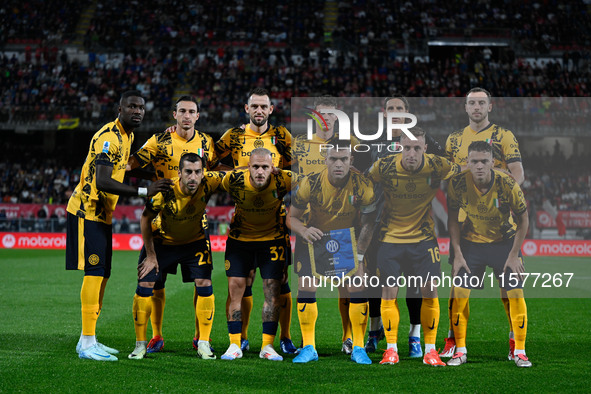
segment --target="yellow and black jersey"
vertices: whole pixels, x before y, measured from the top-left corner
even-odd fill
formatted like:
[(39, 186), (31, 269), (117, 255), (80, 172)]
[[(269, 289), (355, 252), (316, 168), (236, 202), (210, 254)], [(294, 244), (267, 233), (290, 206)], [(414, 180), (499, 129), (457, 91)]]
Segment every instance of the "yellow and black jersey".
[(448, 208), (453, 209), (461, 209), (466, 212), (467, 217), (462, 226), (461, 231), (462, 238), (475, 243), (492, 243), (512, 238), (516, 231), (516, 225), (512, 218), (511, 211), (517, 215), (524, 214), (527, 210), (526, 202), (522, 190), (512, 177), (500, 171), (492, 170), (493, 174), (489, 190), (483, 195), (475, 185), (470, 171), (466, 170), (451, 179), (448, 188)]
[(431, 203), (442, 181), (460, 173), (460, 167), (444, 158), (431, 154), (424, 154), (422, 166), (416, 172), (410, 172), (404, 169), (401, 163), (403, 155), (389, 155), (377, 161), (370, 169), (368, 175), (375, 183), (379, 183), (383, 188), (385, 199), (385, 203), (382, 215), (379, 240), (388, 243), (414, 243), (435, 238), (434, 224), (431, 214)]
[(271, 174), (270, 184), (264, 190), (256, 190), (251, 182), (248, 168), (227, 173), (222, 182), (222, 186), (231, 196), (235, 203), (235, 209), (230, 226), (229, 237), (241, 241), (266, 241), (285, 238), (285, 208), (283, 204), (283, 198), (292, 188), (292, 171), (280, 170), (278, 174)]
[(204, 158), (208, 169), (214, 168), (216, 161), (213, 139), (208, 135), (195, 130), (193, 137), (187, 141), (175, 132), (172, 133), (164, 132), (153, 135), (134, 155), (134, 156), (143, 168), (152, 162), (158, 179), (178, 177), (178, 168), (181, 155), (186, 152), (190, 152), (195, 153)]
[(208, 200), (221, 184), (224, 174), (220, 172), (205, 172), (199, 187), (193, 195), (184, 195), (180, 188), (180, 178), (173, 178), (174, 186), (169, 192), (157, 194), (148, 201), (146, 208), (159, 214), (152, 222), (152, 229), (155, 237), (163, 239), (163, 245), (176, 245), (187, 244), (205, 238), (202, 222), (202, 218), (206, 208)]
[(341, 188), (337, 188), (331, 185), (328, 179), (328, 171), (326, 168), (318, 173), (313, 173), (303, 178), (299, 184), (292, 201), (292, 206), (304, 210), (309, 207), (310, 212), (306, 221), (306, 225), (318, 228), (324, 232), (357, 226), (360, 211), (365, 213), (372, 212), (375, 208), (375, 198), (372, 181), (360, 174), (351, 172), (347, 183)]
[[(293, 155), (297, 161), (299, 174), (306, 175), (316, 172), (320, 172), (326, 168), (325, 160), (326, 150), (326, 145), (335, 145), (338, 143), (343, 143), (339, 139), (337, 134), (326, 140), (319, 138), (315, 132), (312, 139), (308, 140), (307, 135), (302, 134), (294, 138), (293, 147)], [(352, 136), (350, 141), (352, 152), (354, 152), (354, 147), (360, 144), (359, 140), (356, 137)]]
[(474, 131), (470, 126), (465, 127), (450, 134), (446, 142), (446, 155), (447, 159), (462, 166), (467, 166), (468, 146), (475, 141), (486, 141), (490, 143), (492, 147), (495, 167), (507, 170), (507, 164), (514, 162), (521, 162), (521, 156), (517, 140), (511, 131), (491, 123), (488, 127), (478, 132)]
[(226, 131), (220, 139), (215, 144), (215, 151), (219, 159), (222, 159), (230, 154), (233, 161), (234, 168), (245, 167), (249, 164), (250, 154), (255, 148), (265, 148), (271, 151), (274, 166), (278, 168), (286, 168), (292, 164), (291, 135), (289, 131), (283, 126), (276, 127), (269, 124), (267, 130), (261, 134), (254, 132), (248, 124), (244, 129), (240, 128), (233, 128)]
[(72, 214), (87, 220), (112, 224), (112, 213), (116, 206), (119, 196), (117, 195), (97, 190), (96, 183), (96, 165), (102, 165), (112, 167), (112, 179), (123, 182), (127, 163), (134, 137), (132, 133), (126, 133), (118, 118), (114, 121), (106, 124), (94, 135), (91, 141), (88, 153), (81, 172), (80, 181), (70, 198), (66, 210)]

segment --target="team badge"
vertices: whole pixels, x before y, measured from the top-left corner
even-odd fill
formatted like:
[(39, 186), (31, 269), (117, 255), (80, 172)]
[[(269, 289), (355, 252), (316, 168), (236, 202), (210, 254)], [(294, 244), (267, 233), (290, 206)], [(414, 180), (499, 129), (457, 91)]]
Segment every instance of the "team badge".
[(488, 210), (487, 206), (483, 203), (482, 202), (478, 204), (477, 209), (478, 213), (483, 214), (487, 212)]
[(406, 191), (409, 192), (414, 192), (416, 189), (416, 185), (410, 178), (408, 182), (405, 186)]
[(98, 264), (100, 260), (99, 256), (95, 254), (93, 254), (89, 256), (88, 261), (90, 265), (94, 265), (93, 266)]
[(258, 139), (257, 138), (254, 142), (254, 147), (257, 148), (263, 148), (264, 146), (264, 142), (262, 140)]
[(230, 269), (231, 264), (229, 260), (225, 260), (225, 269), (226, 271)]
[(253, 204), (256, 208), (260, 208), (264, 205), (264, 201), (258, 196), (256, 196), (253, 202)]

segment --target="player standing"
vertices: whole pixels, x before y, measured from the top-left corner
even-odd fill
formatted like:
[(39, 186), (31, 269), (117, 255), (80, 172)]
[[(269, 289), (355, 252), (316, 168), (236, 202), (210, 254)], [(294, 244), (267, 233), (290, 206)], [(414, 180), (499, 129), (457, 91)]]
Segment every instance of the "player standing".
[(242, 357), (241, 342), (243, 320), (242, 319), (241, 304), (248, 278), (253, 271), (258, 268), (263, 281), (264, 301), (262, 314), (263, 328), (262, 332), (263, 340), (259, 357), (279, 362), (283, 358), (274, 350), (273, 345), (276, 334), (281, 306), (280, 301), (280, 289), (286, 266), (287, 243), (283, 210), (283, 197), (291, 190), (292, 172), (284, 170), (275, 170), (271, 151), (265, 148), (256, 148), (250, 154), (248, 169), (235, 170), (225, 175), (222, 184), (224, 189), (229, 192), (236, 205), (226, 246), (225, 261), (229, 297), (227, 317), (230, 345), (221, 358), (225, 360), (232, 360)]
[[(322, 148), (331, 145), (339, 144), (338, 134), (335, 130), (337, 118), (335, 114), (328, 112), (323, 114), (323, 110), (331, 110), (337, 108), (337, 101), (334, 97), (328, 96), (323, 96), (314, 99), (314, 110), (322, 114), (323, 122), (320, 124), (316, 124), (314, 133), (312, 139), (308, 139), (306, 135), (299, 135), (294, 139), (293, 148), (293, 156), (297, 164), (297, 170), (299, 174), (305, 176), (323, 171), (326, 167), (326, 162), (325, 158), (327, 150)], [(342, 350), (345, 354), (350, 355), (353, 349), (351, 320), (349, 318), (349, 309), (350, 301), (347, 293), (347, 289), (343, 287), (339, 287), (339, 294), (338, 303), (343, 332), (342, 339)], [(360, 143), (356, 137), (352, 136), (350, 141), (352, 148)], [(308, 214), (305, 212), (304, 217)]]
[[(275, 126), (267, 122), (274, 109), (268, 90), (261, 88), (254, 88), (249, 93), (247, 102), (244, 108), (249, 117), (249, 124), (242, 128), (238, 127), (227, 130), (215, 144), (215, 150), (220, 160), (230, 155), (234, 169), (245, 168), (249, 165), (249, 158), (253, 150), (257, 148), (265, 148), (271, 152), (273, 167), (280, 169), (289, 169), (292, 163), (291, 134), (284, 126)], [(297, 350), (291, 340), (290, 329), (292, 309), (291, 289), (288, 284), (287, 268), (281, 285), (280, 340), (280, 346), (283, 353), (292, 354)], [(249, 350), (248, 331), (251, 310), (253, 306), (252, 291), (252, 282), (254, 278), (254, 272), (252, 272), (247, 282), (242, 303), (242, 328), (241, 347), (242, 351)], [(285, 207), (281, 216), (285, 219)], [(291, 252), (290, 247), (287, 258)], [(285, 231), (287, 238), (289, 233)]]
[[(493, 147), (485, 141), (475, 141), (468, 146), (468, 170), (452, 178), (448, 188), (448, 225), (450, 233), (450, 241), (454, 251), (453, 274), (461, 277), (467, 275), (467, 280), (462, 286), (454, 288), (454, 300), (451, 310), (455, 338), (457, 346), (456, 352), (447, 364), (453, 366), (458, 366), (467, 362), (466, 336), (468, 319), (468, 301), (472, 286), (470, 277), (483, 278), (487, 266), (491, 267), (499, 282), (499, 286), (506, 290), (510, 306), (510, 318), (515, 338), (514, 361), (518, 367), (531, 367), (531, 363), (525, 354), (525, 344), (527, 329), (527, 311), (520, 274), (525, 273), (520, 249), (527, 233), (529, 223), (526, 203), (522, 190), (514, 179), (502, 171), (493, 168)], [(460, 208), (468, 215), (461, 228), (458, 218)]]
[[(165, 131), (154, 135), (136, 152), (129, 158), (128, 171), (146, 167), (151, 163), (155, 171), (155, 179), (173, 178), (178, 176), (180, 156), (187, 152), (193, 152), (204, 158), (208, 169), (212, 169), (216, 163), (213, 140), (210, 136), (195, 129), (195, 124), (199, 117), (199, 106), (197, 100), (191, 96), (180, 96), (176, 103), (173, 116), (176, 121), (176, 125), (171, 132)], [(164, 346), (164, 339), (162, 335), (163, 320), (166, 297), (165, 296), (165, 284), (168, 273), (176, 274), (176, 265), (172, 265), (171, 272), (162, 272), (154, 286), (153, 293), (151, 297), (152, 305), (150, 318), (152, 327), (153, 336), (147, 347), (147, 353), (159, 352)], [(193, 346), (197, 349), (200, 336), (198, 319), (196, 320)], [(203, 223), (207, 239), (207, 219), (204, 214)], [(196, 307), (198, 296), (196, 288), (194, 294), (194, 307)]]
[[(409, 352), (409, 357), (418, 358), (423, 356), (420, 339), (422, 297), (420, 288), (416, 286), (407, 286), (405, 299), (409, 315), (410, 324), (408, 336)], [(384, 338), (384, 331), (381, 316), (381, 298), (369, 297), (370, 313), (370, 329), (366, 347), (368, 353), (376, 351), (379, 341)], [(376, 229), (366, 256), (370, 273), (375, 275), (377, 264), (377, 253), (380, 236), (380, 228), (379, 223), (382, 219), (384, 200), (383, 192), (381, 184), (375, 184), (377, 202)], [(396, 127), (392, 132), (392, 139), (388, 141), (382, 141), (380, 148), (372, 151), (372, 164), (381, 158), (399, 153), (398, 149), (403, 131)], [(399, 95), (395, 95), (384, 99), (384, 116), (387, 120), (391, 113), (410, 113), (410, 105), (406, 97)], [(444, 151), (438, 142), (429, 135), (425, 134), (426, 153), (444, 156)], [(405, 124), (407, 118), (395, 115), (391, 120), (392, 124)]]
[[(322, 240), (323, 233), (360, 226), (357, 258), (360, 267), (356, 275), (363, 275), (363, 257), (371, 236), (373, 216), (368, 219), (366, 215), (375, 211), (375, 201), (372, 183), (363, 175), (351, 172), (352, 159), (351, 146), (337, 146), (326, 150), (325, 169), (318, 173), (313, 173), (304, 178), (299, 185), (290, 211), (291, 229), (299, 236), (296, 249), (296, 271), (299, 276), (298, 302), (297, 306), (304, 346), (299, 355), (294, 358), (293, 363), (305, 363), (318, 360), (315, 342), (315, 328), (318, 315), (315, 285), (308, 280), (313, 276), (310, 258), (306, 244)], [(349, 323), (352, 332), (351, 359), (359, 364), (372, 364), (363, 346), (368, 314), (367, 296), (359, 291), (349, 288), (350, 302), (347, 309)], [(302, 220), (307, 209), (309, 214), (305, 224)], [(359, 226), (359, 214), (363, 212), (361, 225)]]
[(93, 136), (82, 170), (79, 183), (75, 189), (67, 205), (66, 270), (84, 270), (84, 277), (80, 294), (82, 319), (82, 331), (76, 350), (80, 358), (102, 361), (116, 361), (117, 350), (104, 345), (96, 341), (96, 324), (101, 311), (106, 284), (111, 274), (112, 244), (112, 215), (120, 195), (129, 196), (136, 195), (147, 197), (169, 189), (170, 180), (163, 180), (153, 183), (147, 188), (138, 188), (122, 183), (133, 139), (133, 131), (141, 125), (145, 112), (145, 102), (139, 91), (127, 91), (122, 94), (119, 104), (119, 114), (116, 120), (105, 125)]
[(398, 327), (400, 319), (397, 300), (398, 290), (398, 283), (388, 283), (393, 279), (398, 280), (403, 272), (411, 281), (411, 287), (419, 285), (422, 296), (420, 318), (425, 340), (425, 354), (423, 360), (425, 364), (436, 366), (444, 366), (435, 349), (435, 343), (439, 319), (439, 305), (437, 288), (431, 285), (430, 278), (440, 275), (440, 256), (431, 212), (431, 203), (442, 181), (460, 172), (460, 167), (439, 156), (426, 153), (426, 136), (422, 129), (416, 127), (410, 130), (417, 140), (412, 140), (405, 134), (401, 136), (402, 154), (388, 156), (377, 161), (369, 171), (369, 177), (383, 188), (385, 199), (377, 257), (377, 265), (384, 285), (382, 292), (381, 314), (384, 324), (387, 348), (380, 364), (395, 364), (399, 362), (397, 343)]
[(173, 187), (171, 191), (157, 194), (146, 205), (140, 221), (144, 244), (138, 262), (138, 284), (133, 304), (133, 312), (136, 335), (136, 346), (133, 352), (129, 355), (129, 359), (143, 359), (147, 350), (147, 321), (153, 308), (150, 299), (156, 280), (172, 266), (181, 264), (184, 282), (194, 282), (196, 291), (198, 295), (195, 310), (195, 316), (203, 339), (197, 342), (198, 355), (203, 359), (215, 359), (208, 340), (210, 336), (214, 315), (215, 301), (211, 279), (212, 261), (211, 252), (201, 220), (209, 199), (221, 183), (224, 173), (212, 172), (204, 172), (205, 159), (195, 153), (187, 152), (181, 156), (179, 163), (178, 177), (173, 179)]
[[(487, 141), (492, 147), (494, 162), (494, 167), (512, 176), (520, 186), (524, 181), (524, 173), (518, 143), (512, 132), (490, 122), (489, 115), (493, 108), (490, 94), (487, 90), (478, 87), (472, 89), (467, 93), (465, 103), (465, 110), (469, 118), (469, 125), (450, 134), (446, 142), (446, 155), (449, 160), (460, 165), (464, 171), (467, 167), (468, 146), (474, 141)], [(448, 336), (445, 340), (445, 345), (440, 357), (450, 357), (454, 354), (455, 342), (453, 335), (451, 309), (454, 298), (453, 287), (449, 299), (449, 325)], [(505, 289), (501, 288), (501, 297), (509, 323), (509, 359), (513, 360), (515, 344), (510, 311), (510, 304)], [(465, 219), (465, 213), (460, 210), (460, 223)], [(453, 250), (450, 249), (450, 257), (449, 261), (453, 261)], [(470, 313), (467, 309), (465, 313)]]

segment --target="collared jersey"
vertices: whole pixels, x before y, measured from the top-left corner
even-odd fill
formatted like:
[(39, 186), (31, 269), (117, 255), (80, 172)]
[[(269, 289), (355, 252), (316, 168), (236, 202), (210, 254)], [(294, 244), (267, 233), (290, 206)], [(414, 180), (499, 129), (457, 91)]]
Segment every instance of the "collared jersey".
[(512, 218), (511, 211), (518, 215), (525, 213), (527, 209), (526, 202), (522, 190), (512, 177), (500, 171), (492, 170), (493, 174), (489, 190), (483, 195), (475, 185), (470, 171), (466, 170), (451, 179), (448, 188), (448, 208), (453, 209), (463, 209), (468, 215), (461, 228), (461, 237), (467, 240), (478, 243), (491, 243), (512, 238), (516, 231), (516, 225)]
[(222, 184), (223, 189), (228, 191), (235, 203), (235, 209), (230, 226), (229, 237), (241, 241), (265, 241), (285, 238), (285, 208), (283, 204), (283, 197), (291, 190), (292, 182), (292, 171), (280, 170), (278, 174), (270, 174), (270, 184), (263, 190), (258, 190), (251, 184), (249, 169), (231, 171), (225, 175)]
[(521, 157), (517, 140), (511, 131), (497, 125), (491, 123), (488, 127), (478, 132), (474, 131), (470, 126), (465, 127), (450, 134), (446, 142), (446, 156), (449, 160), (462, 166), (467, 165), (468, 148), (472, 141), (486, 141), (490, 143), (493, 149), (494, 167), (507, 170), (507, 164), (514, 162), (521, 162)]
[(313, 173), (303, 178), (299, 184), (292, 203), (294, 207), (304, 210), (308, 207), (310, 211), (305, 225), (318, 228), (324, 232), (332, 230), (354, 227), (358, 221), (360, 211), (367, 213), (375, 209), (375, 197), (372, 183), (369, 179), (358, 173), (350, 172), (349, 178), (346, 184), (340, 188), (335, 187), (328, 181), (328, 171), (326, 168), (318, 173)]
[[(325, 160), (326, 150), (322, 145), (333, 145), (340, 141), (337, 134), (326, 140), (321, 138), (315, 133), (314, 133), (310, 141), (305, 134), (299, 135), (294, 138), (293, 148), (293, 152), (298, 164), (299, 174), (308, 175), (314, 172), (320, 172), (326, 168)], [(351, 148), (354, 153), (354, 147), (360, 144), (359, 140), (355, 137), (351, 135)]]
[(99, 191), (96, 186), (96, 165), (102, 165), (112, 167), (112, 178), (121, 183), (124, 179), (126, 167), (134, 137), (132, 132), (126, 133), (118, 118), (114, 121), (106, 124), (93, 136), (81, 173), (79, 182), (69, 200), (66, 210), (72, 214), (87, 220), (109, 224), (112, 224), (112, 214), (116, 206), (119, 196), (115, 194)]
[(133, 155), (143, 168), (152, 162), (158, 179), (178, 177), (178, 168), (181, 155), (186, 152), (190, 152), (195, 153), (204, 158), (208, 168), (213, 168), (216, 162), (213, 139), (208, 135), (195, 130), (193, 137), (188, 141), (175, 132), (164, 132), (155, 134)]
[(254, 132), (248, 124), (244, 129), (240, 128), (234, 128), (227, 130), (219, 140), (215, 144), (215, 151), (220, 160), (230, 154), (233, 161), (234, 168), (245, 167), (249, 164), (250, 154), (255, 148), (265, 148), (271, 151), (274, 166), (278, 168), (284, 168), (292, 164), (291, 139), (291, 134), (285, 127), (269, 125), (266, 131), (261, 134)]
[(378, 160), (370, 169), (368, 175), (373, 181), (381, 185), (384, 192), (385, 200), (380, 231), (380, 241), (388, 243), (414, 243), (435, 238), (434, 223), (431, 214), (431, 203), (439, 187), (441, 181), (447, 179), (460, 172), (460, 167), (442, 157), (431, 154), (424, 154), (422, 166), (416, 172), (408, 172), (402, 165), (402, 154), (388, 156)]
[(205, 211), (209, 198), (218, 188), (222, 181), (224, 173), (216, 172), (205, 172), (197, 191), (192, 195), (185, 195), (180, 189), (180, 178), (173, 178), (174, 187), (168, 192), (158, 193), (147, 202), (146, 207), (159, 215), (152, 222), (152, 229), (155, 237), (162, 239), (164, 245), (181, 245), (204, 239), (205, 235), (201, 220)]

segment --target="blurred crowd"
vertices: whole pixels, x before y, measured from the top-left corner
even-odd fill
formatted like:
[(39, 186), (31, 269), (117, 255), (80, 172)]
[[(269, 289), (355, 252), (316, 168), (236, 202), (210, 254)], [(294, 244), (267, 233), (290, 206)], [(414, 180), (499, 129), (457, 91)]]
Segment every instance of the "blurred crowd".
[[(122, 3), (114, 0), (99, 0), (89, 22), (83, 45), (88, 55), (87, 62), (69, 58), (61, 45), (71, 38), (84, 7), (89, 6), (83, 2), (28, 1), (20, 2), (10, 0), (0, 5), (0, 43), (14, 42), (17, 38), (37, 41), (27, 45), (20, 56), (3, 54), (0, 58), (0, 121), (23, 122), (79, 117), (82, 121), (101, 122), (111, 119), (119, 92), (132, 87), (147, 95), (147, 119), (164, 122), (170, 119), (172, 97), (176, 90), (189, 90), (200, 98), (202, 125), (233, 122), (240, 114), (239, 106), (252, 86), (263, 86), (272, 91), (277, 108), (275, 115), (279, 123), (289, 120), (291, 97), (330, 94), (336, 96), (386, 96), (396, 93), (408, 96), (439, 97), (461, 96), (473, 86), (485, 87), (496, 97), (589, 96), (591, 58), (588, 48), (577, 46), (591, 39), (591, 19), (582, 0), (563, 3), (549, 2), (493, 1), (436, 3), (431, 1), (399, 2), (358, 0), (338, 3), (335, 18), (327, 18), (324, 1), (270, 2), (239, 0), (220, 2), (209, 0), (191, 4), (177, 0), (151, 0)], [(500, 37), (522, 43), (522, 55), (530, 46), (537, 56), (557, 47), (563, 55), (546, 62), (533, 64), (516, 55), (512, 48), (495, 53), (488, 47), (448, 47), (449, 56), (416, 57), (408, 50), (419, 39), (457, 35)]]
[[(206, 0), (191, 4), (180, 0), (134, 0), (124, 3), (113, 0), (98, 0), (83, 41), (87, 50), (123, 50), (127, 47), (136, 46), (163, 48), (182, 48), (207, 45), (211, 42), (243, 42), (247, 45), (273, 43), (297, 48), (321, 44), (325, 38), (325, 32), (354, 46), (384, 46), (394, 42), (405, 45), (414, 40), (447, 36), (512, 38), (526, 50), (542, 54), (554, 48), (568, 48), (591, 39), (591, 21), (588, 15), (588, 6), (584, 0), (575, 0), (567, 2), (504, 0), (500, 2), (485, 0), (474, 2), (458, 1), (436, 2), (431, 0), (405, 1), (367, 0), (338, 1), (334, 23), (326, 25), (325, 1), (264, 2), (253, 0), (230, 0), (222, 2)], [(72, 38), (85, 7), (94, 8), (91, 2), (43, 0), (24, 1), (6, 0), (0, 7), (0, 43), (31, 39), (36, 40), (51, 39), (62, 42)]]
[[(146, 96), (146, 121), (169, 122), (175, 91), (188, 90), (200, 99), (200, 127), (246, 122), (241, 106), (249, 89), (258, 85), (271, 90), (275, 106), (273, 123), (290, 123), (290, 98), (327, 94), (339, 97), (360, 96), (389, 96), (396, 93), (412, 97), (459, 97), (474, 86), (484, 87), (497, 97), (588, 97), (591, 90), (591, 56), (587, 45), (591, 38), (591, 21), (585, 1), (459, 1), (437, 2), (426, 0), (411, 1), (359, 0), (336, 2), (336, 15), (327, 15), (324, 1), (264, 2), (251, 0), (205, 1), (190, 4), (179, 0), (133, 0), (123, 3), (112, 0), (99, 0), (86, 27), (80, 18), (92, 2), (43, 0), (22, 1), (6, 0), (0, 6), (0, 45), (23, 44), (21, 53), (0, 52), (0, 122), (23, 123), (78, 117), (97, 126), (113, 119), (116, 113), (116, 103), (122, 90), (138, 89)], [(44, 203), (65, 204), (79, 179), (80, 169), (63, 164), (58, 157), (26, 154), (23, 147), (13, 146), (0, 160), (0, 200), (5, 203)], [(591, 210), (590, 155), (575, 154), (567, 158), (560, 151), (524, 156), (526, 179), (523, 187), (531, 206), (540, 207), (546, 199), (562, 210)], [(516, 44), (516, 48), (494, 52), (488, 47), (448, 47), (448, 56), (416, 57), (412, 53), (426, 53), (425, 40), (437, 37), (482, 38), (500, 37)], [(69, 57), (62, 46), (73, 41), (82, 25), (82, 45), (88, 56), (84, 61)], [(515, 53), (542, 55), (559, 50), (561, 56), (533, 64)], [(123, 198), (122, 204), (141, 204), (144, 200)], [(213, 204), (224, 205), (230, 202), (221, 194)]]
[(305, 46), (318, 43), (323, 37), (323, 15), (324, 1), (303, 0), (295, 2), (265, 2), (249, 0), (234, 0), (221, 2), (213, 0), (205, 0), (191, 4), (180, 0), (155, 0), (133, 1), (124, 3), (114, 0), (100, 0), (85, 37), (84, 46), (89, 50), (124, 50), (132, 46), (146, 46), (160, 48), (174, 48), (183, 49), (208, 45), (213, 41), (230, 41), (265, 45), (269, 43), (294, 46)]
[(173, 95), (179, 84), (188, 86), (201, 102), (201, 119), (204, 124), (226, 123), (238, 117), (240, 105), (245, 102), (245, 94), (254, 86), (266, 87), (271, 91), (276, 108), (276, 118), (279, 123), (289, 122), (290, 98), (330, 94), (338, 97), (353, 96), (388, 96), (396, 92), (411, 97), (448, 97), (461, 96), (473, 86), (486, 87), (495, 97), (528, 97), (551, 96), (589, 97), (591, 82), (591, 72), (588, 52), (577, 64), (564, 67), (557, 61), (550, 61), (542, 65), (536, 65), (517, 59), (512, 62), (498, 60), (482, 61), (482, 52), (467, 49), (456, 60), (450, 59), (427, 62), (417, 58), (413, 62), (377, 57), (368, 58), (367, 54), (347, 52), (329, 60), (329, 56), (302, 57), (291, 54), (289, 49), (252, 48), (245, 51), (228, 49), (221, 60), (210, 50), (193, 57), (184, 53), (160, 55), (151, 50), (126, 54), (93, 56), (88, 65), (67, 58), (64, 53), (57, 57), (44, 56), (38, 61), (22, 60), (14, 56), (0, 55), (0, 121), (24, 122), (74, 117), (98, 123), (110, 120), (114, 116), (119, 93), (127, 89), (136, 89), (143, 92), (147, 100), (147, 119), (165, 122), (170, 119)]
[(510, 38), (520, 45), (523, 51), (540, 54), (548, 53), (552, 49), (571, 49), (581, 42), (588, 42), (591, 37), (591, 20), (588, 13), (588, 5), (583, 1), (573, 1), (567, 2), (507, 0), (496, 2), (488, 0), (475, 2), (459, 1), (436, 2), (428, 0), (411, 1), (358, 0), (339, 3), (339, 21), (336, 34), (357, 45), (383, 45), (395, 40), (407, 46), (417, 40), (440, 37), (483, 38), (497, 37)]

